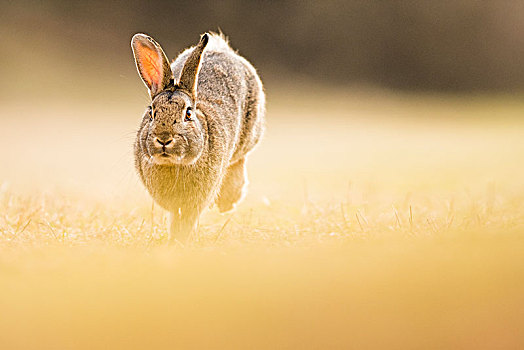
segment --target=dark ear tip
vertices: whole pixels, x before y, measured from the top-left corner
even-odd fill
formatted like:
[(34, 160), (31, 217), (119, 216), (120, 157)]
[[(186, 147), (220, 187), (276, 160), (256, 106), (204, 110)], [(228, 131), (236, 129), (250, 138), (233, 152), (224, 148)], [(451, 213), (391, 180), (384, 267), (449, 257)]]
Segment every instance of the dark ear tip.
[(209, 35), (208, 33), (204, 33), (201, 38), (200, 41), (200, 42), (202, 46), (206, 46), (209, 40)]
[(141, 33), (138, 33), (134, 34), (131, 40), (132, 43), (139, 42), (137, 41), (142, 41), (148, 37), (146, 34)]

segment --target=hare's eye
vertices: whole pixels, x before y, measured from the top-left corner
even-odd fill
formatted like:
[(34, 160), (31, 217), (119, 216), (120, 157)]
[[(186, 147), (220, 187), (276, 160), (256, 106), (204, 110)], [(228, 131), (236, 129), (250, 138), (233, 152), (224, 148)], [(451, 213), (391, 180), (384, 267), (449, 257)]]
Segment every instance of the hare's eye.
[(185, 121), (191, 121), (192, 114), (192, 110), (191, 107), (189, 107), (186, 109), (185, 116)]

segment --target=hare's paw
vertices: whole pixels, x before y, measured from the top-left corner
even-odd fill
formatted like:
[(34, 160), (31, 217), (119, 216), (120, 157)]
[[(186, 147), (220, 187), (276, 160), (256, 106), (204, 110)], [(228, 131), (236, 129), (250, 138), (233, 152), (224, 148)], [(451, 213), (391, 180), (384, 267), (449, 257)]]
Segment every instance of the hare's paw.
[(190, 239), (192, 234), (196, 232), (197, 228), (198, 220), (198, 211), (186, 208), (182, 208), (177, 212), (172, 212), (170, 216), (170, 230), (169, 243), (177, 245), (186, 243)]
[(227, 172), (223, 180), (219, 194), (217, 198), (216, 203), (221, 213), (225, 213), (234, 209), (236, 204), (243, 198), (244, 192), (247, 182), (247, 176), (245, 166), (245, 159), (241, 159), (228, 167)]

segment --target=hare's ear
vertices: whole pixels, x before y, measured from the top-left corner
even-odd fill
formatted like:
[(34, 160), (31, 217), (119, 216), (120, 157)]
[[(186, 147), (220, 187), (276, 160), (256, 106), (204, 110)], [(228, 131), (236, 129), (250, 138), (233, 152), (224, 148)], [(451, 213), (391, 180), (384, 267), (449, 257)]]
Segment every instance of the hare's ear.
[(210, 36), (206, 33), (202, 35), (202, 36), (199, 42), (195, 47), (186, 61), (182, 70), (179, 81), (177, 85), (180, 89), (184, 90), (189, 93), (192, 98), (196, 100), (196, 90), (198, 75), (200, 69), (201, 63), (201, 59), (204, 49), (207, 44)]
[(152, 98), (167, 87), (169, 86), (172, 81), (172, 72), (167, 57), (158, 43), (152, 38), (144, 34), (134, 34), (131, 44), (137, 68), (142, 79), (150, 91), (151, 98)]

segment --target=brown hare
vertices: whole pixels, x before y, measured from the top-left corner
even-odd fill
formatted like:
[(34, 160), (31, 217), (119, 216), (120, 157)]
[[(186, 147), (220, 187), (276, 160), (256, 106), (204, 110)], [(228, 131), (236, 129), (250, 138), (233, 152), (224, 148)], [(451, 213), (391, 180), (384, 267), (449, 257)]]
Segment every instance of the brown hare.
[(223, 35), (204, 33), (197, 45), (184, 51), (170, 64), (163, 50), (155, 40), (144, 34), (134, 34), (131, 44), (138, 71), (150, 94), (151, 103), (146, 109), (137, 134), (134, 150), (136, 168), (146, 188), (156, 202), (171, 213), (170, 241), (185, 241), (196, 228), (199, 216), (203, 210), (215, 203), (221, 212), (230, 211), (242, 199), (247, 184), (246, 158), (260, 140), (264, 128), (265, 96), (260, 78), (251, 64), (232, 49)]

